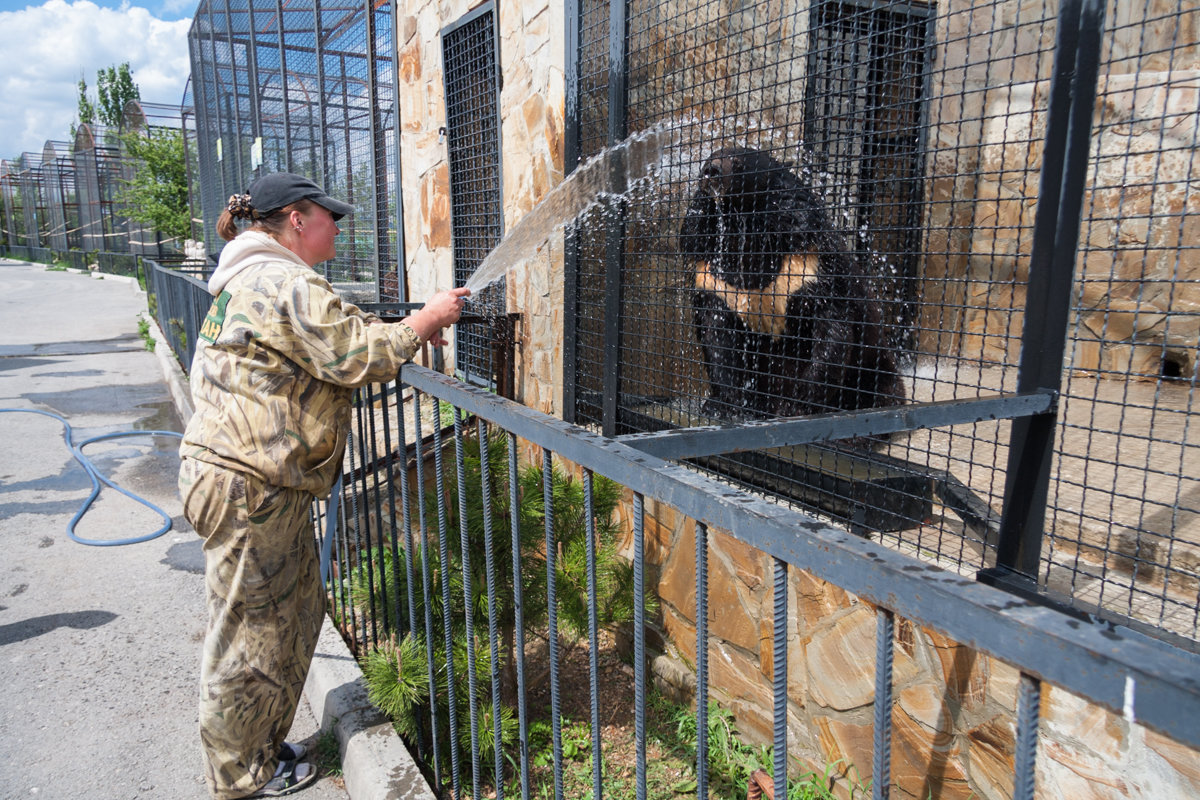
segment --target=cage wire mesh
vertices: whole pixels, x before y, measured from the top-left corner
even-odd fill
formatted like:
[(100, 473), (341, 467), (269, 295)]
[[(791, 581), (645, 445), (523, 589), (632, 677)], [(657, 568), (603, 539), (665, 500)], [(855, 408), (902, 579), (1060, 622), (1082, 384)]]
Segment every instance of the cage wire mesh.
[(1065, 380), (1048, 519), (1045, 581), (1049, 588), (1103, 609), (1111, 609), (1162, 629), (1197, 638), (1200, 550), (1197, 480), (1200, 470), (1200, 437), (1193, 422), (1197, 370), (1198, 282), (1195, 205), (1198, 122), (1194, 69), (1197, 62), (1200, 12), (1187, 5), (1169, 10), (1147, 3), (1112, 7), (1104, 40), (1090, 170), (1068, 344), (1070, 368)]
[(253, 0), (248, 3), (205, 2), (199, 7), (189, 34), (196, 113), (196, 148), (205, 243), (213, 254), (221, 245), (214, 226), (230, 194), (241, 192), (260, 174), (283, 170), (309, 175), (331, 193), (356, 206), (354, 215), (344, 218), (338, 256), (321, 266), (328, 278), (346, 295), (357, 302), (399, 299), (398, 265), (402, 255), (395, 227), (395, 150), (394, 75), (391, 5), (345, 2), (292, 6), (273, 0)]
[[(578, 20), (579, 156), (594, 157), (619, 136), (665, 123), (673, 133), (655, 180), (626, 194), (619, 220), (589, 219), (575, 226), (572, 273), (575, 375), (566, 375), (574, 420), (616, 434), (988, 396), (1014, 390), (1023, 349), (1022, 329), (1055, 51), (1058, 3), (982, 2), (945, 7), (922, 3), (833, 1), (730, 7), (727, 3), (637, 1), (626, 4), (624, 42), (611, 47), (608, 3), (581, 3)], [(1039, 577), (1041, 588), (1082, 607), (1114, 613), (1197, 640), (1196, 429), (1190, 423), (1197, 366), (1194, 245), (1196, 10), (1113, 6), (1108, 16), (1061, 405)], [(1012, 422), (997, 420), (840, 442), (704, 457), (699, 467), (966, 575), (995, 565)], [(610, 53), (624, 46), (624, 75), (610, 74)]]
[(5, 159), (0, 165), (0, 191), (2, 191), (5, 211), (5, 230), (6, 236), (11, 246), (24, 246), (24, 215), (22, 207), (22, 200), (18, 178), (18, 173), (20, 169), (19, 161)]
[[(442, 32), (442, 48), (446, 104), (446, 139), (450, 176), (451, 235), (454, 258), (454, 285), (464, 285), (503, 235), (504, 223), (501, 193), (499, 91), (495, 4), (486, 3)], [(485, 321), (460, 323), (456, 328), (456, 369), (460, 376), (473, 383), (495, 385), (496, 375), (492, 347), (496, 340), (496, 316), (504, 312), (504, 283), (503, 279), (483, 288), (470, 302), (469, 310), (472, 315), (484, 315)]]
[(28, 245), (32, 247), (42, 247), (46, 240), (44, 199), (41, 190), (41, 176), (42, 160), (40, 154), (26, 152), (21, 155), (22, 168), (19, 173), (19, 184), (23, 199), (22, 209), (24, 217), (24, 226)]

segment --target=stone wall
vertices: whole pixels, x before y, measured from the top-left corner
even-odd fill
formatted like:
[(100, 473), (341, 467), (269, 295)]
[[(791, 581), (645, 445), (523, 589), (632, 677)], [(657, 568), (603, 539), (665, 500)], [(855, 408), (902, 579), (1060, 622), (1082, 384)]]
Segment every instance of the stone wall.
[[(1081, 252), (1076, 268), (1076, 308), (1068, 357), (1074, 368), (1154, 379), (1160, 376), (1188, 377), (1196, 375), (1198, 273), (1200, 260), (1187, 245), (1197, 228), (1194, 183), (1200, 100), (1195, 71), (1200, 65), (1200, 24), (1195, 13), (1179, 16), (1178, 4), (1153, 0), (1143, 16), (1120, 3), (1110, 3), (1091, 147), (1092, 162), (1084, 204)], [(939, 17), (937, 39), (943, 43), (932, 89), (930, 159), (926, 169), (928, 184), (921, 349), (928, 354), (953, 354), (986, 362), (1015, 364), (1018, 358), (1047, 107), (1055, 25), (1021, 27), (1020, 22), (1048, 16), (1041, 3), (1015, 1)], [(997, 71), (980, 59), (978, 36), (987, 36), (988, 60), (1010, 68)]]
[[(1200, 128), (1200, 72), (1188, 70), (1169, 73), (1114, 74), (1101, 79), (1095, 114), (1088, 188), (1085, 194), (1081, 248), (1076, 265), (1075, 318), (1072, 322), (1070, 360), (1077, 369), (1154, 379), (1165, 374), (1177, 377), (1195, 376), (1200, 326), (1200, 257), (1187, 245), (1200, 230), (1200, 201), (1188, 176), (1200, 175), (1200, 155), (1195, 146)], [(994, 91), (984, 131), (974, 202), (971, 238), (963, 281), (965, 287), (964, 318), (960, 354), (989, 361), (1016, 363), (1019, 349), (1049, 87), (1045, 80)]]
[[(894, 666), (892, 797), (989, 800), (1012, 797), (1018, 670), (954, 642), (938, 633), (897, 618)], [(790, 570), (788, 588), (788, 750), (804, 769), (823, 773), (829, 764), (840, 765), (839, 796), (847, 797), (850, 783), (870, 780), (872, 762), (876, 608), (802, 570)], [(1185, 797), (1200, 796), (1200, 763), (1193, 752), (1117, 715), (1087, 704), (1066, 692), (1044, 685), (1036, 797), (1052, 800)], [(709, 530), (709, 634), (710, 696), (734, 713), (745, 736), (764, 744), (772, 741), (773, 611), (773, 560), (722, 532)], [(680, 699), (691, 699), (694, 691), (695, 635), (695, 524), (662, 504), (647, 502), (646, 541), (647, 575), (657, 575), (660, 612), (646, 641), (667, 643), (654, 661), (657, 683)]]
[[(440, 31), (471, 9), (474, 3), (409, 0), (400, 4), (398, 54), (401, 107), (401, 160), (409, 297), (427, 298), (437, 289), (452, 286), (453, 268), (451, 241), (449, 169), (444, 133), (446, 119)], [(564, 98), (563, 5), (536, 0), (525, 3), (497, 3), (501, 80), (500, 107), (504, 225), (507, 231), (553, 186), (563, 179)], [(518, 330), (517, 399), (547, 413), (561, 413), (561, 309), (562, 265), (561, 243), (553, 260), (548, 252), (535, 254), (527, 265), (515, 265), (508, 281), (508, 306), (522, 314)]]

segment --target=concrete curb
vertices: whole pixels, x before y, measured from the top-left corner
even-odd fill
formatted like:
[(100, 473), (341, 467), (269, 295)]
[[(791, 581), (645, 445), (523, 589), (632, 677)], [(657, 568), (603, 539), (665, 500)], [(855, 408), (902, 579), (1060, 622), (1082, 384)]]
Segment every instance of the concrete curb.
[(326, 618), (305, 688), (305, 695), (322, 730), (333, 728), (339, 740), (346, 791), (355, 800), (437, 800), (418, 767), (387, 717), (368, 701), (365, 681), (359, 667), (334, 625)]
[[(322, 731), (332, 729), (338, 738), (346, 791), (353, 800), (437, 800), (403, 742), (385, 716), (369, 702), (364, 678), (357, 662), (328, 618), (323, 627), (305, 687), (304, 693)], [(146, 311), (142, 316), (151, 322), (149, 330), (156, 342), (155, 350), (170, 394), (185, 425), (194, 412), (189, 384), (156, 320)]]

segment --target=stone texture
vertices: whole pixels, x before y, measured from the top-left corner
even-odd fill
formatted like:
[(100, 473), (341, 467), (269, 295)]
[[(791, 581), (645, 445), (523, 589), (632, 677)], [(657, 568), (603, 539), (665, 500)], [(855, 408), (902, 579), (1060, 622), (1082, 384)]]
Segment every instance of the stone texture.
[(968, 745), (964, 750), (964, 759), (973, 785), (977, 787), (981, 796), (989, 800), (1011, 799), (1014, 785), (1015, 722), (1013, 717), (998, 716), (983, 723), (967, 732)]
[(846, 710), (861, 707), (870, 702), (874, 692), (874, 618), (864, 610), (845, 614), (831, 627), (815, 634), (806, 649), (807, 670), (819, 679), (810, 687), (814, 702), (836, 710)]

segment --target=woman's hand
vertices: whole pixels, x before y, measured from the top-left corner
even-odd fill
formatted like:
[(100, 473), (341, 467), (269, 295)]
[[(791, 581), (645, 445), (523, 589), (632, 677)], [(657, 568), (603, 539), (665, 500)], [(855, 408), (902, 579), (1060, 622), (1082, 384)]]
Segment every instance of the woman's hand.
[(458, 321), (464, 305), (466, 297), (470, 295), (470, 290), (464, 287), (437, 292), (421, 309), (402, 321), (410, 327), (424, 340), (438, 346), (446, 343), (440, 335), (440, 330)]

